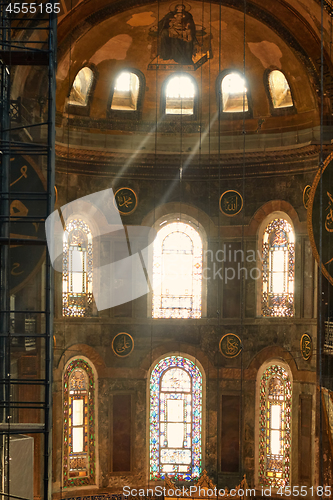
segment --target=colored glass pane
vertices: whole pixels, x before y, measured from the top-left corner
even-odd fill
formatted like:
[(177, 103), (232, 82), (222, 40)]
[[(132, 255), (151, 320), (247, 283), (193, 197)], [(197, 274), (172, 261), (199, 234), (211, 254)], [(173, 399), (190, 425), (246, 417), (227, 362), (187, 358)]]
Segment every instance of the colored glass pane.
[(161, 360), (153, 369), (150, 380), (150, 476), (151, 480), (165, 479), (166, 474), (178, 480), (189, 480), (200, 477), (201, 467), (202, 398), (202, 376), (197, 366), (189, 359), (179, 356), (171, 356)]
[(278, 365), (271, 365), (264, 373), (261, 379), (260, 386), (260, 420), (259, 443), (259, 484), (271, 486), (275, 488), (283, 487), (290, 484), (290, 463), (291, 441), (291, 405), (292, 391), (290, 378), (286, 370)]
[(95, 484), (95, 414), (94, 401), (95, 387), (93, 373), (91, 368), (87, 362), (81, 359), (76, 359), (69, 364), (64, 375), (64, 436), (63, 479), (64, 487), (68, 487)]
[(79, 219), (75, 219), (68, 224), (64, 232), (63, 245), (63, 316), (81, 317), (88, 315), (92, 304), (92, 280), (93, 260), (92, 237), (91, 232), (87, 224), (83, 221)]
[(262, 316), (291, 317), (294, 313), (294, 279), (295, 257), (295, 241), (293, 229), (289, 223), (283, 219), (275, 219), (268, 224), (265, 230), (263, 237), (263, 249), (262, 260), (263, 264), (262, 281)]

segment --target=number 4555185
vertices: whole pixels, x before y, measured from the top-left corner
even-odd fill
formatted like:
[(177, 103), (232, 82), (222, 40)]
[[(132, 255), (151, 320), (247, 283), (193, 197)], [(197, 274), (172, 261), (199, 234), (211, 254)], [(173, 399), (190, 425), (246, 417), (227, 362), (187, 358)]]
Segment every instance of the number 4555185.
[(16, 14), (39, 13), (45, 13), (49, 14), (52, 13), (56, 13), (56, 14), (60, 13), (60, 3), (9, 3), (6, 9), (7, 12)]

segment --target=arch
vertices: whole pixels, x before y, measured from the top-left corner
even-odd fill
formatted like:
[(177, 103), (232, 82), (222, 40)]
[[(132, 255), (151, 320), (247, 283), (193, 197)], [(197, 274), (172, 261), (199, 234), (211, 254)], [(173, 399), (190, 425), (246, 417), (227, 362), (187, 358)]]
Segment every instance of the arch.
[(258, 235), (259, 245), (261, 249), (261, 265), (262, 273), (261, 278), (260, 301), (260, 315), (270, 317), (290, 317), (294, 316), (294, 291), (295, 269), (295, 234), (292, 222), (288, 215), (282, 212), (274, 212), (266, 217), (263, 221)]
[(245, 116), (250, 116), (251, 112), (250, 105), (250, 95), (248, 82), (244, 75), (238, 69), (227, 69), (220, 73), (217, 79), (217, 86), (218, 106), (223, 116), (231, 116), (235, 113), (245, 113)]
[(153, 279), (152, 312), (152, 318), (200, 318), (202, 305), (202, 281), (203, 259), (203, 245), (199, 232), (190, 224), (177, 219), (169, 222), (161, 222), (153, 247)]
[(64, 487), (74, 487), (92, 485), (96, 485), (97, 451), (97, 427), (96, 410), (97, 390), (96, 388), (97, 376), (95, 368), (89, 360), (83, 356), (77, 356), (70, 359), (66, 365), (63, 374), (63, 459), (62, 474)]
[(183, 117), (196, 117), (198, 104), (198, 89), (196, 81), (192, 76), (187, 73), (174, 73), (167, 78), (163, 84), (161, 97), (162, 101), (162, 110), (163, 114), (172, 116), (179, 115)]
[(196, 359), (186, 355), (171, 353), (154, 362), (151, 367), (148, 379), (149, 387), (147, 392), (149, 404), (149, 476), (151, 480), (160, 480), (165, 479), (167, 475), (177, 480), (191, 480), (199, 477), (202, 471), (204, 416), (203, 412), (205, 395), (204, 390), (204, 374)]
[(79, 70), (73, 82), (68, 102), (68, 105), (83, 106), (83, 107), (87, 106), (92, 89), (95, 78), (92, 69), (87, 66), (85, 66)]
[(292, 414), (292, 392), (293, 378), (288, 364), (279, 359), (273, 359), (264, 362), (258, 371), (256, 385), (256, 448), (255, 481), (257, 486), (270, 486), (274, 488), (289, 486), (291, 482), (291, 462), (292, 428), (291, 424)]
[(292, 96), (290, 87), (286, 77), (283, 72), (277, 69), (274, 69), (266, 72), (267, 84), (270, 98), (271, 106), (274, 110), (284, 110), (294, 108), (294, 104)]
[(145, 78), (142, 72), (133, 68), (125, 68), (117, 73), (113, 81), (110, 96), (108, 102), (108, 106), (107, 113), (113, 115), (119, 113), (119, 116), (123, 116), (124, 111), (137, 117), (137, 115), (141, 110), (143, 99), (143, 95), (145, 84)]
[(92, 302), (93, 261), (93, 255), (92, 234), (89, 226), (81, 219), (77, 218), (66, 222), (66, 228), (63, 234), (63, 273), (62, 277), (63, 293), (63, 316), (80, 317), (86, 316), (91, 312)]

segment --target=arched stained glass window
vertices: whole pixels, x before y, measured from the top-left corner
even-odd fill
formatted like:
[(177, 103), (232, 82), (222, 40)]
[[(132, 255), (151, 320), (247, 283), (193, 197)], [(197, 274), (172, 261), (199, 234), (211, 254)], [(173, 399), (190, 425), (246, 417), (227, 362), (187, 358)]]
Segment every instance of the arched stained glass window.
[(288, 373), (283, 367), (275, 364), (267, 368), (261, 378), (260, 385), (260, 416), (259, 439), (259, 483), (277, 488), (290, 485), (290, 467), (291, 445), (291, 416), (292, 388), (290, 379)]
[(135, 73), (127, 71), (122, 71), (118, 76), (115, 82), (112, 99), (111, 106), (111, 110), (122, 110), (133, 111), (137, 110), (137, 104), (139, 92), (140, 84), (139, 77)]
[(93, 259), (92, 236), (89, 226), (83, 221), (79, 219), (75, 219), (68, 223), (64, 232), (63, 243), (63, 316), (81, 317), (88, 314), (92, 304), (92, 279)]
[(244, 78), (240, 74), (235, 72), (227, 74), (222, 80), (221, 88), (222, 92), (222, 111), (228, 113), (248, 111), (248, 104), (246, 83)]
[(274, 70), (270, 72), (268, 77), (269, 89), (273, 105), (273, 107), (277, 109), (291, 107), (293, 106), (293, 102), (289, 85), (285, 76), (280, 70)]
[(189, 480), (200, 477), (201, 471), (202, 449), (202, 375), (195, 363), (186, 358), (179, 356), (171, 356), (163, 359), (156, 365), (152, 371), (150, 379), (150, 480), (165, 479), (166, 475), (178, 480)]
[(201, 318), (202, 268), (202, 241), (198, 232), (191, 225), (180, 222), (174, 222), (166, 225), (159, 230), (154, 242), (153, 269), (153, 301), (152, 314), (153, 318)]
[(263, 237), (263, 274), (262, 278), (263, 282), (262, 297), (262, 316), (289, 317), (294, 315), (294, 280), (295, 258), (295, 239), (292, 227), (286, 220), (277, 218), (270, 222), (266, 228)]
[(64, 487), (80, 486), (92, 484), (95, 484), (95, 386), (93, 373), (92, 369), (86, 361), (82, 359), (76, 359), (67, 366), (64, 376), (64, 445), (63, 468), (63, 477)]
[(69, 99), (69, 104), (84, 106), (88, 104), (89, 93), (91, 89), (94, 77), (94, 75), (91, 69), (87, 67), (83, 67), (77, 74), (73, 83)]
[(168, 80), (166, 87), (165, 94), (166, 99), (165, 114), (172, 114), (193, 115), (194, 109), (195, 87), (191, 77), (186, 75), (176, 75)]

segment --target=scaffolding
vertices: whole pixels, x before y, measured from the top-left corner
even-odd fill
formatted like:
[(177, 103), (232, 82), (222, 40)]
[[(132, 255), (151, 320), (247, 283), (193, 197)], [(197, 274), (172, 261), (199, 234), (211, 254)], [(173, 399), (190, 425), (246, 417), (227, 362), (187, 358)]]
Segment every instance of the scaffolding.
[[(43, 1), (37, 4), (11, 3), (5, 0), (0, 3), (0, 155), (1, 160), (0, 265), (1, 292), (0, 317), (0, 495), (3, 500), (11, 498), (32, 500), (35, 496), (45, 500), (51, 498), (52, 359), (53, 337), (53, 274), (47, 251), (44, 224), (54, 205), (55, 166), (55, 109), (56, 13), (54, 0)], [(24, 13), (22, 6), (37, 6), (35, 12)], [(13, 5), (19, 6), (20, 12), (13, 12)], [(22, 93), (23, 83), (27, 89)]]

